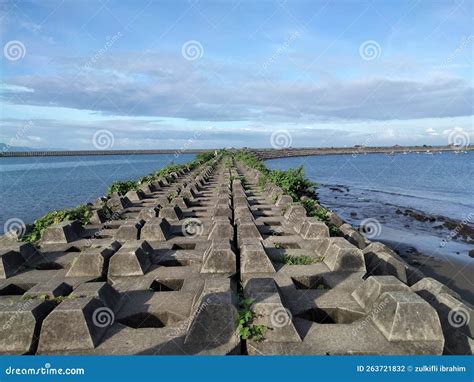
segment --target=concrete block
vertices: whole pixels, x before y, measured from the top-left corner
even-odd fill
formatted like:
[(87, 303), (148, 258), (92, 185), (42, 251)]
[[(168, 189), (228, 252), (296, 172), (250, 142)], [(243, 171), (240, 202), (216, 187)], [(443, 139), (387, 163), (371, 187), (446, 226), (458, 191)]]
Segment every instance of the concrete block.
[(112, 255), (116, 252), (118, 248), (110, 246), (111, 247), (99, 248), (90, 248), (86, 249), (80, 253), (74, 258), (66, 275), (68, 277), (100, 277), (106, 274), (109, 260)]
[(169, 236), (170, 236), (171, 232), (171, 227), (168, 221), (164, 218), (158, 217), (160, 218), (154, 218), (145, 223), (146, 224), (142, 227), (140, 237), (145, 240), (160, 241), (166, 241)]
[(381, 307), (377, 314), (373, 315), (373, 321), (376, 326), (389, 341), (394, 342), (405, 343), (407, 347), (411, 347), (414, 354), (441, 354), (443, 350), (444, 340), (440, 322), (436, 311), (424, 300), (414, 293), (401, 291), (391, 292), (386, 292), (379, 297), (375, 304)]
[(236, 323), (237, 311), (230, 286), (230, 280), (226, 279), (206, 281), (203, 291), (195, 306), (191, 316), (192, 320), (188, 327), (184, 343), (192, 345), (200, 345), (205, 348), (221, 345), (237, 339)]
[(71, 293), (73, 289), (71, 285), (61, 280), (52, 279), (45, 282), (38, 283), (38, 284), (31, 288), (24, 294), (24, 298), (54, 299), (54, 298), (67, 296)]
[(353, 297), (364, 309), (369, 310), (383, 293), (390, 291), (402, 291), (409, 292), (410, 288), (399, 280), (393, 276), (389, 275), (390, 276), (371, 276), (362, 283), (352, 294)]
[(42, 321), (51, 311), (55, 306), (52, 301), (32, 300), (21, 300), (11, 304), (0, 304), (0, 354), (25, 354), (34, 352), (39, 334)]
[(275, 273), (275, 269), (271, 261), (267, 255), (263, 246), (260, 241), (256, 241), (251, 244), (243, 244), (240, 248), (240, 269), (242, 274), (257, 273)]
[(208, 236), (208, 240), (213, 241), (232, 241), (234, 237), (234, 229), (227, 219), (224, 221), (214, 221), (211, 231)]
[(254, 302), (251, 308), (255, 314), (254, 325), (263, 325), (268, 328), (264, 335), (266, 341), (275, 342), (302, 342), (302, 341), (292, 321), (292, 312), (284, 306), (281, 300), (276, 284), (272, 278), (252, 278), (245, 283), (244, 292), (246, 298), (250, 298)]
[(88, 282), (80, 285), (73, 291), (71, 295), (75, 298), (80, 297), (94, 297), (100, 300), (106, 306), (111, 309), (115, 311), (119, 306), (121, 297), (118, 291), (113, 287), (109, 284), (105, 282)]
[(17, 251), (5, 249), (0, 249), (0, 279), (6, 279), (16, 274), (25, 262), (25, 260), (21, 254)]
[(343, 237), (347, 240), (352, 244), (361, 249), (363, 249), (370, 245), (370, 241), (368, 240), (361, 234), (351, 226), (348, 224), (342, 224), (339, 228), (339, 229), (342, 233)]
[(362, 251), (341, 237), (331, 238), (329, 246), (324, 256), (324, 263), (333, 271), (355, 271), (366, 272), (364, 258)]
[(126, 221), (118, 228), (114, 236), (115, 239), (120, 240), (136, 240), (140, 238), (140, 231), (141, 225), (139, 222), (135, 221)]
[(79, 239), (83, 229), (82, 224), (78, 220), (74, 221), (65, 221), (55, 225), (50, 226), (44, 230), (41, 241), (43, 244), (56, 243), (68, 243)]
[(327, 226), (325, 223), (318, 220), (315, 218), (309, 217), (303, 220), (303, 224), (300, 231), (300, 235), (305, 239), (316, 239), (324, 237), (329, 237), (329, 231)]
[(108, 275), (109, 277), (120, 276), (137, 276), (144, 275), (151, 265), (151, 253), (148, 247), (143, 244), (144, 243), (149, 244), (145, 242), (132, 242), (130, 244), (126, 242), (120, 249), (120, 250), (111, 257), (109, 265)]
[(142, 190), (130, 190), (125, 194), (125, 198), (133, 202), (134, 201), (139, 201), (144, 198), (145, 195), (144, 194)]
[(108, 308), (98, 299), (91, 297), (85, 297), (81, 298), (68, 299), (64, 301), (49, 314), (44, 321), (41, 332), (38, 349), (38, 353), (53, 353), (93, 349), (97, 346), (110, 325), (112, 325), (114, 318), (113, 312)]
[(204, 255), (202, 264), (201, 269), (201, 273), (236, 273), (236, 256), (232, 249), (229, 241), (220, 241), (218, 242), (212, 242), (210, 246)]

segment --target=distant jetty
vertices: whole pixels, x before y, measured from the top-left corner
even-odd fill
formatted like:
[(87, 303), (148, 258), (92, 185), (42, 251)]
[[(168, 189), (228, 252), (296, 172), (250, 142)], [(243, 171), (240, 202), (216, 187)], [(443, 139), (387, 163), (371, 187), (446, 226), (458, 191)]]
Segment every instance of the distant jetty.
[[(389, 146), (372, 147), (358, 145), (351, 147), (341, 147), (319, 148), (315, 147), (299, 148), (245, 148), (253, 152), (261, 159), (271, 159), (287, 157), (323, 155), (339, 155), (350, 154), (355, 156), (360, 155), (379, 153), (394, 154), (400, 154), (413, 152), (426, 153), (454, 152), (461, 153), (474, 149), (469, 146), (464, 147), (452, 146)], [(86, 156), (109, 155), (134, 155), (157, 154), (172, 154), (176, 155), (185, 154), (197, 154), (208, 151), (213, 149), (159, 149), (155, 150), (91, 150), (37, 151), (6, 151), (0, 152), (0, 157), (30, 157), (53, 156)], [(229, 149), (229, 151), (234, 151), (237, 149)]]

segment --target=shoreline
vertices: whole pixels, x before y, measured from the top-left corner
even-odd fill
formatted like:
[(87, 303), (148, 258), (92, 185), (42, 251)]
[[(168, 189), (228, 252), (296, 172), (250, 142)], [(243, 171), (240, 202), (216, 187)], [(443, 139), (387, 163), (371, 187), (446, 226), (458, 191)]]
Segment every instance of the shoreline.
[[(399, 223), (399, 230), (383, 228), (384, 236), (372, 238), (369, 240), (381, 242), (396, 252), (404, 261), (418, 269), (427, 277), (432, 277), (460, 294), (461, 298), (470, 304), (474, 306), (474, 292), (472, 284), (467, 276), (474, 274), (474, 263), (472, 259), (474, 255), (474, 227), (470, 224), (472, 220), (471, 215), (466, 219), (461, 220), (439, 215), (431, 215), (417, 209), (391, 205), (395, 210), (395, 215), (402, 216), (413, 222), (408, 226)], [(333, 200), (329, 204), (327, 200), (321, 200), (321, 193), (318, 191), (318, 197), (322, 206), (331, 210), (357, 230), (358, 225), (355, 220), (364, 214), (363, 204), (358, 207), (357, 217), (351, 207), (342, 203), (337, 204), (338, 196), (333, 196)], [(342, 184), (321, 184), (319, 189), (324, 188), (329, 191), (323, 198), (335, 193), (339, 194), (345, 192), (349, 193), (350, 187)], [(457, 252), (458, 258), (449, 253), (443, 253), (443, 249), (456, 244), (466, 246), (472, 246), (466, 257)], [(437, 248), (422, 241), (428, 237), (432, 242), (436, 236), (440, 246)], [(418, 223), (425, 224), (425, 233), (412, 227)], [(381, 215), (372, 217), (380, 220), (387, 219), (387, 215)], [(409, 240), (414, 235), (419, 239), (418, 243)], [(439, 239), (441, 231), (445, 233), (444, 238)]]

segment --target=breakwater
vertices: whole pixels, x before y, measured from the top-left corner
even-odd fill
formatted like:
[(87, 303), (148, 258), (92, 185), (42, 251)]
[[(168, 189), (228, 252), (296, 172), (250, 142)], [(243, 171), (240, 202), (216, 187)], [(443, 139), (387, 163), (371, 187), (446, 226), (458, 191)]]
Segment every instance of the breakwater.
[(263, 185), (262, 172), (233, 156), (225, 154), (192, 169), (184, 168), (166, 173), (122, 194), (114, 192), (88, 207), (87, 221), (67, 220), (46, 226), (35, 243), (18, 241), (11, 235), (1, 238), (0, 300), (0, 353), (24, 354), (472, 354), (472, 326), (468, 323), (452, 325), (453, 313), (472, 312), (448, 287), (420, 273), (382, 244), (370, 241), (330, 211), (322, 218), (307, 216), (307, 210), (270, 180)]

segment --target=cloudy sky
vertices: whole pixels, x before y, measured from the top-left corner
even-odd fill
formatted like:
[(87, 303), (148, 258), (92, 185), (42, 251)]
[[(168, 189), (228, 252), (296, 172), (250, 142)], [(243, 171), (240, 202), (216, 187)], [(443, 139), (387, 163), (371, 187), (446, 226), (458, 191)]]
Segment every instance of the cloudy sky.
[(447, 144), (454, 134), (473, 141), (473, 114), (474, 2), (469, 0), (437, 1), (229, 1), (107, 1), (5, 1), (0, 1), (0, 30), (2, 51), (0, 91), (1, 104), (0, 142), (15, 146), (70, 149), (125, 148), (269, 147), (273, 145), (322, 146), (417, 144)]

